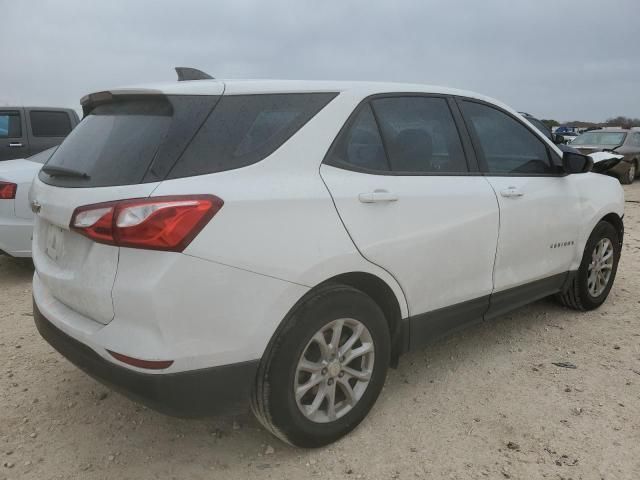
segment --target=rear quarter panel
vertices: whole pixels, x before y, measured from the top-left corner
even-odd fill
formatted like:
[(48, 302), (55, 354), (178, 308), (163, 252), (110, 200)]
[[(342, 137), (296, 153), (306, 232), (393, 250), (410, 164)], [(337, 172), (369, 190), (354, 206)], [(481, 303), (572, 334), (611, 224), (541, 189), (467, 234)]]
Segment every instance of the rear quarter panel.
[(254, 165), (220, 173), (165, 181), (153, 192), (153, 196), (184, 194), (215, 194), (226, 202), (222, 208), (184, 252), (187, 254), (310, 287), (314, 286), (336, 275), (351, 272), (365, 272), (374, 274), (386, 282), (396, 294), (403, 316), (407, 315), (407, 308), (402, 291), (395, 279), (384, 270), (364, 259), (355, 247), (340, 219), (328, 191), (319, 174), (319, 168), (327, 150), (350, 113), (361, 98), (339, 95), (295, 135), (268, 158)]

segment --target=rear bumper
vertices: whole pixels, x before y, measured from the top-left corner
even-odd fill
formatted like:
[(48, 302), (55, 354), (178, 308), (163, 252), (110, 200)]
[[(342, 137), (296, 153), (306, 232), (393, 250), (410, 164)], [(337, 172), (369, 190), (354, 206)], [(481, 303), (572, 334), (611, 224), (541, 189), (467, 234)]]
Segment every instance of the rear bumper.
[(34, 317), (36, 326), (43, 338), (65, 357), (79, 368), (102, 383), (153, 409), (169, 415), (184, 417), (237, 413), (246, 410), (257, 370), (259, 361), (250, 361), (203, 369), (167, 374), (147, 374), (121, 367), (106, 360), (89, 347), (68, 335), (52, 324), (40, 311), (34, 301)]

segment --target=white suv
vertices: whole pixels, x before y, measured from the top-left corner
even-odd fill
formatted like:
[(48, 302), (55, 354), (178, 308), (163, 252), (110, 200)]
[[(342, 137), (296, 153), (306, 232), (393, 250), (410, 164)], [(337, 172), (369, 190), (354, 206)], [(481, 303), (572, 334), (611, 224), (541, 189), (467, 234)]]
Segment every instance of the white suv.
[(325, 446), (353, 429), (369, 412), (398, 356), (466, 323), (490, 318), (554, 293), (565, 305), (585, 311), (604, 303), (615, 277), (623, 235), (623, 193), (616, 179), (588, 172), (591, 160), (575, 153), (563, 153), (514, 110), (478, 94), (422, 85), (324, 82), (202, 80), (98, 92), (82, 99), (85, 117), (45, 165), (31, 188), (32, 207), (37, 214), (33, 240), (35, 320), (43, 337), (81, 369), (130, 396), (159, 410), (180, 415), (197, 415), (241, 409), (250, 398), (253, 410), (264, 426), (289, 443), (305, 447)]

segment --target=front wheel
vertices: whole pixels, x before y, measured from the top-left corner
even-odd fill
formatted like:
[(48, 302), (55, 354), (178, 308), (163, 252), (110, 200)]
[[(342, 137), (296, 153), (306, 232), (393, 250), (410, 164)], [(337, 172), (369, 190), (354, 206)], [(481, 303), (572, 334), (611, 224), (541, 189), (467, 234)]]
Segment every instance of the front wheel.
[(616, 274), (621, 251), (621, 242), (618, 231), (609, 222), (601, 221), (595, 228), (587, 242), (579, 270), (566, 291), (558, 295), (559, 302), (572, 309), (584, 311), (598, 308), (606, 299), (612, 287)]
[(320, 447), (335, 441), (352, 430), (362, 421), (374, 404), (384, 384), (390, 357), (390, 341), (388, 324), (379, 306), (363, 292), (345, 285), (326, 285), (314, 293), (293, 311), (276, 334), (266, 352), (258, 372), (252, 402), (252, 408), (257, 418), (266, 428), (286, 442), (299, 447)]
[(620, 180), (622, 184), (629, 184), (633, 183), (638, 172), (637, 160), (632, 160), (626, 173), (621, 176)]

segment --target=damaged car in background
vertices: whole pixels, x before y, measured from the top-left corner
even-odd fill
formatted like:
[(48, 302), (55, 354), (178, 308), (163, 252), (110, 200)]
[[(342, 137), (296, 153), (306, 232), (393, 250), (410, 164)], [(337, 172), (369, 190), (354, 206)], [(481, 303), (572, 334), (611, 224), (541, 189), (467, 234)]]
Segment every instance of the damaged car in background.
[[(564, 152), (581, 153), (585, 154), (591, 157), (593, 161), (593, 166), (591, 171), (595, 173), (607, 173), (622, 161), (621, 160), (625, 157), (608, 150), (596, 152), (590, 150), (582, 152), (576, 148), (565, 143), (567, 139), (564, 135), (557, 133), (553, 133), (551, 129), (540, 120), (528, 113), (524, 112), (519, 112), (526, 120), (544, 135), (547, 139), (556, 144), (559, 149)], [(637, 172), (637, 168), (634, 170)]]
[(584, 133), (571, 142), (571, 146), (577, 149), (580, 153), (591, 156), (596, 163), (596, 157), (608, 163), (599, 166), (598, 170), (616, 176), (622, 184), (631, 184), (638, 176), (640, 161), (640, 127), (635, 127), (631, 129), (615, 128), (607, 128), (589, 131)]

